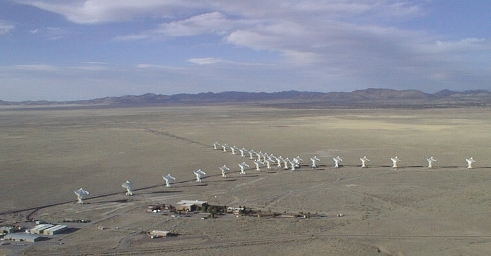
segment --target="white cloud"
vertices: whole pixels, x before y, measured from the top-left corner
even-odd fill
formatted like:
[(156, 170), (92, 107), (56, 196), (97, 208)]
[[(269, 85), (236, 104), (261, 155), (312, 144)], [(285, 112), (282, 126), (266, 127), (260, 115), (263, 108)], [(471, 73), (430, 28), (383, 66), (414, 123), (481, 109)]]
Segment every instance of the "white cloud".
[(143, 63), (136, 65), (137, 69), (154, 69), (152, 70), (161, 69), (174, 70), (178, 70), (182, 69), (182, 68), (174, 66), (168, 65), (160, 65), (144, 63)]
[(94, 65), (107, 65), (110, 63), (105, 62), (91, 61), (89, 62), (83, 62), (83, 64)]
[(15, 29), (15, 26), (5, 21), (0, 20), (0, 35), (5, 35), (7, 34), (14, 29)]
[[(71, 22), (82, 24), (96, 24), (110, 22), (139, 21), (131, 24), (146, 24), (137, 31), (115, 37), (130, 46), (133, 40), (163, 40), (162, 45), (185, 52), (177, 44), (179, 38), (168, 44), (166, 40), (182, 37), (189, 37), (185, 46), (203, 44), (201, 39), (206, 37), (206, 44), (215, 44), (208, 49), (225, 48), (229, 51), (221, 56), (217, 53), (209, 54), (215, 58), (190, 58), (190, 56), (204, 56), (195, 52), (181, 55), (182, 61), (198, 64), (179, 67), (159, 64), (156, 58), (147, 61), (157, 64), (141, 64), (129, 70), (160, 77), (165, 80), (158, 72), (162, 72), (174, 78), (181, 74), (187, 82), (186, 88), (193, 88), (193, 83), (204, 83), (220, 77), (244, 76), (244, 81), (253, 77), (261, 77), (272, 86), (281, 86), (277, 82), (268, 81), (267, 74), (288, 74), (299, 78), (290, 80), (302, 84), (301, 77), (312, 82), (312, 89), (319, 88), (328, 84), (348, 90), (366, 87), (390, 87), (427, 89), (427, 83), (450, 88), (462, 83), (464, 76), (473, 76), (478, 85), (487, 83), (489, 77), (491, 44), (489, 39), (474, 38), (454, 39), (429, 31), (408, 29), (406, 21), (431, 13), (425, 7), (427, 1), (397, 0), (303, 0), (241, 1), (219, 0), (171, 0), (167, 1), (157, 0), (16, 0), (16, 1), (65, 16)], [(247, 56), (232, 55), (233, 48), (274, 55), (273, 65), (262, 70), (253, 66), (242, 65), (241, 61), (250, 64), (255, 61)], [(57, 38), (54, 29), (35, 29), (30, 32), (37, 35), (52, 33), (51, 38)], [(202, 76), (195, 74), (197, 70), (205, 72)], [(249, 73), (239, 72), (244, 67)], [(281, 81), (289, 86), (294, 83)], [(219, 63), (228, 65), (205, 65)], [(95, 67), (82, 66), (89, 70)]]
[(210, 58), (192, 58), (188, 60), (189, 62), (200, 65), (211, 64), (217, 63), (222, 61), (220, 59)]
[(456, 52), (482, 50), (491, 50), (491, 41), (483, 38), (477, 39), (479, 38), (467, 38), (457, 41), (437, 41), (433, 48), (435, 51), (444, 52)]
[(158, 31), (163, 34), (169, 36), (189, 36), (203, 34), (223, 34), (227, 32), (232, 26), (228, 20), (227, 22), (225, 15), (219, 12), (214, 12), (212, 13), (207, 13), (192, 17), (188, 19), (181, 21), (175, 21), (170, 23), (166, 23), (161, 25)]
[(226, 15), (220, 12), (212, 12), (197, 15), (189, 18), (160, 24), (156, 29), (145, 31), (139, 34), (120, 36), (116, 37), (115, 40), (126, 40), (124, 41), (136, 40), (149, 39), (177, 37), (203, 35), (213, 35), (222, 36), (228, 34), (234, 29), (244, 26), (244, 21), (240, 20), (227, 19)]
[(110, 22), (127, 21), (139, 17), (154, 16), (165, 17), (174, 16), (174, 13), (185, 12), (189, 6), (177, 0), (169, 0), (165, 1), (157, 0), (147, 0), (143, 1), (135, 0), (79, 0), (65, 1), (21, 0), (17, 0), (18, 3), (31, 5), (44, 10), (60, 14), (64, 16), (70, 21), (81, 24), (92, 24)]
[(75, 34), (76, 33), (69, 30), (69, 29), (58, 27), (44, 27), (42, 28), (35, 29), (28, 31), (33, 35), (38, 36), (46, 40), (56, 40), (68, 37)]
[(58, 70), (58, 68), (52, 65), (40, 64), (25, 64), (23, 65), (15, 65), (10, 67), (11, 69), (16, 70), (35, 71), (54, 71)]

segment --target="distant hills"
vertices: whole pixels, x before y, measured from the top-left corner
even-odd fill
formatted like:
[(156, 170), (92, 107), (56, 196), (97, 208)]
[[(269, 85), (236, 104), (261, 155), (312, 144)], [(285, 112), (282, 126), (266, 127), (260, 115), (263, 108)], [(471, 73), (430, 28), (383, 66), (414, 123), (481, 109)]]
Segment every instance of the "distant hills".
[(491, 92), (484, 90), (472, 90), (459, 92), (455, 91), (445, 90), (430, 94), (415, 90), (402, 90), (369, 88), (364, 90), (358, 90), (351, 92), (331, 92), (327, 93), (317, 92), (287, 91), (270, 93), (260, 92), (243, 92), (229, 91), (217, 93), (207, 92), (208, 93), (164, 95), (149, 93), (141, 95), (129, 95), (118, 97), (108, 97), (88, 100), (70, 101), (30, 101), (16, 102), (0, 101), (0, 105), (35, 105), (39, 106), (58, 105), (91, 105), (117, 107), (143, 106), (148, 105), (176, 105), (228, 104), (233, 103), (237, 104), (250, 103), (273, 107), (300, 108), (324, 108), (328, 107), (347, 108), (379, 108), (390, 107), (397, 108), (474, 107), (486, 107), (491, 106)]

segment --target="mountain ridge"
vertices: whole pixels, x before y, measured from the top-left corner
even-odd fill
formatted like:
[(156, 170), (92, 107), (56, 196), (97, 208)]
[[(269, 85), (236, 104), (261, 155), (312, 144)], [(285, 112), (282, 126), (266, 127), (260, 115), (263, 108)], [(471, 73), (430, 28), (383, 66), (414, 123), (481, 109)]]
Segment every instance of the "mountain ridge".
[(148, 93), (140, 95), (127, 95), (116, 97), (108, 97), (85, 100), (67, 101), (32, 101), (12, 102), (0, 100), (0, 105), (94, 105), (127, 106), (173, 104), (195, 104), (228, 103), (254, 102), (273, 105), (282, 104), (304, 104), (308, 103), (312, 104), (316, 103), (322, 105), (342, 106), (357, 105), (376, 105), (380, 106), (385, 105), (394, 106), (398, 104), (403, 105), (413, 105), (417, 104), (438, 106), (442, 104), (453, 105), (464, 105), (475, 106), (476, 104), (480, 106), (491, 106), (491, 92), (484, 90), (467, 90), (462, 92), (447, 90), (447, 89), (431, 94), (416, 90), (401, 90), (378, 88), (370, 88), (362, 90), (357, 90), (350, 92), (318, 92), (298, 91), (294, 90), (268, 93), (266, 92), (252, 92), (226, 91), (217, 93), (207, 92), (192, 94), (180, 93), (182, 94), (167, 95)]

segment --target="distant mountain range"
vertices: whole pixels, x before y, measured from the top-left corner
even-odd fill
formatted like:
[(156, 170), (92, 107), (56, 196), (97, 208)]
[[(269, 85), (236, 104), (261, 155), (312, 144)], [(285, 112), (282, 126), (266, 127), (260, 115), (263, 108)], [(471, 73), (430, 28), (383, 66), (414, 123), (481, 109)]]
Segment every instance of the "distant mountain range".
[(447, 90), (443, 90), (433, 94), (429, 94), (416, 90), (401, 90), (368, 88), (364, 90), (358, 90), (351, 92), (331, 92), (327, 93), (315, 92), (288, 91), (269, 93), (240, 92), (232, 91), (213, 93), (162, 95), (149, 93), (141, 95), (130, 95), (118, 97), (108, 97), (88, 100), (70, 101), (30, 101), (16, 102), (0, 101), (0, 105), (87, 105), (110, 106), (116, 107), (121, 106), (162, 105), (185, 104), (210, 104), (251, 103), (268, 106), (294, 108), (311, 108), (340, 107), (344, 108), (355, 107), (365, 108), (370, 107), (406, 107), (413, 108), (436, 107), (484, 107), (491, 106), (491, 92), (484, 90), (472, 90), (459, 92)]

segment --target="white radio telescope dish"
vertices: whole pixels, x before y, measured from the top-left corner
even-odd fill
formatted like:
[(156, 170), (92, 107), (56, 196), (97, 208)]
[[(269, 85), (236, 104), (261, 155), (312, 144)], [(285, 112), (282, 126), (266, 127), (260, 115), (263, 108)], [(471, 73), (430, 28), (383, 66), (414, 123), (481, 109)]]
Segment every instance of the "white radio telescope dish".
[(393, 162), (392, 168), (397, 168), (398, 167), (397, 162), (399, 162), (400, 161), (397, 156), (393, 158), (391, 158), (392, 164)]
[(278, 156), (280, 157), (273, 157), (276, 159), (277, 167), (280, 168), (282, 167), (282, 160), (283, 160), (282, 156)]
[(78, 202), (79, 204), (83, 204), (83, 199), (86, 195), (90, 195), (88, 194), (90, 193), (82, 188), (81, 188), (78, 190), (74, 191), (74, 192), (77, 196)]
[(338, 155), (337, 157), (335, 157), (333, 158), (334, 162), (335, 162), (334, 167), (337, 168), (339, 167), (339, 163), (343, 161)]
[(468, 158), (470, 159), (466, 159), (468, 165), (467, 167), (468, 169), (472, 169), (472, 167), (473, 169), (472, 164), (476, 162), (473, 158), (473, 157)]
[(227, 152), (228, 145), (227, 144), (223, 144), (222, 146), (221, 144), (223, 151), (223, 152)]
[(264, 155), (264, 152), (263, 154), (261, 150), (260, 152), (256, 152), (257, 161), (261, 161), (261, 157), (265, 156)]
[(129, 181), (126, 181), (126, 182), (122, 184), (122, 187), (126, 189), (127, 190), (126, 195), (132, 196), (133, 194), (132, 190), (133, 186), (133, 183)]
[(203, 178), (206, 174), (205, 172), (200, 169), (199, 169), (195, 171), (193, 171), (196, 176), (197, 182), (201, 182), (201, 178)]
[(436, 162), (436, 161), (432, 155), (431, 157), (427, 159), (428, 164), (428, 168), (431, 169), (432, 167), (432, 163), (435, 162)]
[(246, 174), (245, 170), (246, 166), (248, 169), (249, 165), (244, 162), (240, 164), (238, 164), (240, 168), (240, 174)]
[(260, 171), (260, 166), (265, 164), (259, 160), (254, 160), (254, 162), (256, 166), (256, 170), (259, 171)]
[(174, 179), (175, 180), (177, 179), (175, 178), (169, 174), (165, 176), (163, 176), (163, 180), (164, 179), (166, 183), (166, 187), (171, 187), (171, 183)]
[(246, 152), (250, 153), (249, 154), (249, 159), (252, 160), (254, 159), (254, 156), (253, 155), (257, 153), (252, 149)]
[(227, 178), (226, 173), (230, 171), (230, 167), (229, 169), (226, 165), (224, 165), (221, 167), (218, 168), (220, 169), (222, 173), (222, 177), (226, 178), (226, 176)]
[(221, 147), (221, 144), (217, 143), (219, 142), (214, 142), (213, 145), (214, 149), (216, 150), (220, 149), (218, 148)]
[(288, 166), (289, 162), (290, 164), (290, 159), (288, 159), (288, 157), (286, 158), (282, 158), (281, 161), (283, 161), (284, 166), (283, 167), (284, 170), (288, 170), (289, 169)]
[(313, 168), (317, 168), (317, 162), (321, 160), (316, 156), (315, 156), (311, 158), (310, 159), (312, 163), (311, 167)]
[(364, 168), (368, 167), (366, 166), (366, 162), (367, 162), (371, 161), (365, 156), (362, 158), (360, 158), (360, 159), (362, 163), (361, 167)]
[(246, 152), (248, 151), (244, 148), (240, 148), (242, 149), (239, 149), (239, 151), (241, 155), (241, 157), (245, 157), (245, 152)]
[(302, 159), (298, 156), (296, 157), (295, 157), (291, 160), (294, 162), (295, 166), (296, 167), (300, 167), (301, 163), (302, 161), (303, 163), (303, 159)]
[(230, 147), (232, 154), (234, 155), (238, 154), (235, 152), (238, 152), (236, 151), (240, 149), (238, 148), (234, 145), (235, 146)]
[(289, 162), (291, 166), (291, 170), (294, 171), (296, 170), (296, 165), (295, 161), (291, 160), (287, 158), (288, 162), (288, 164)]

